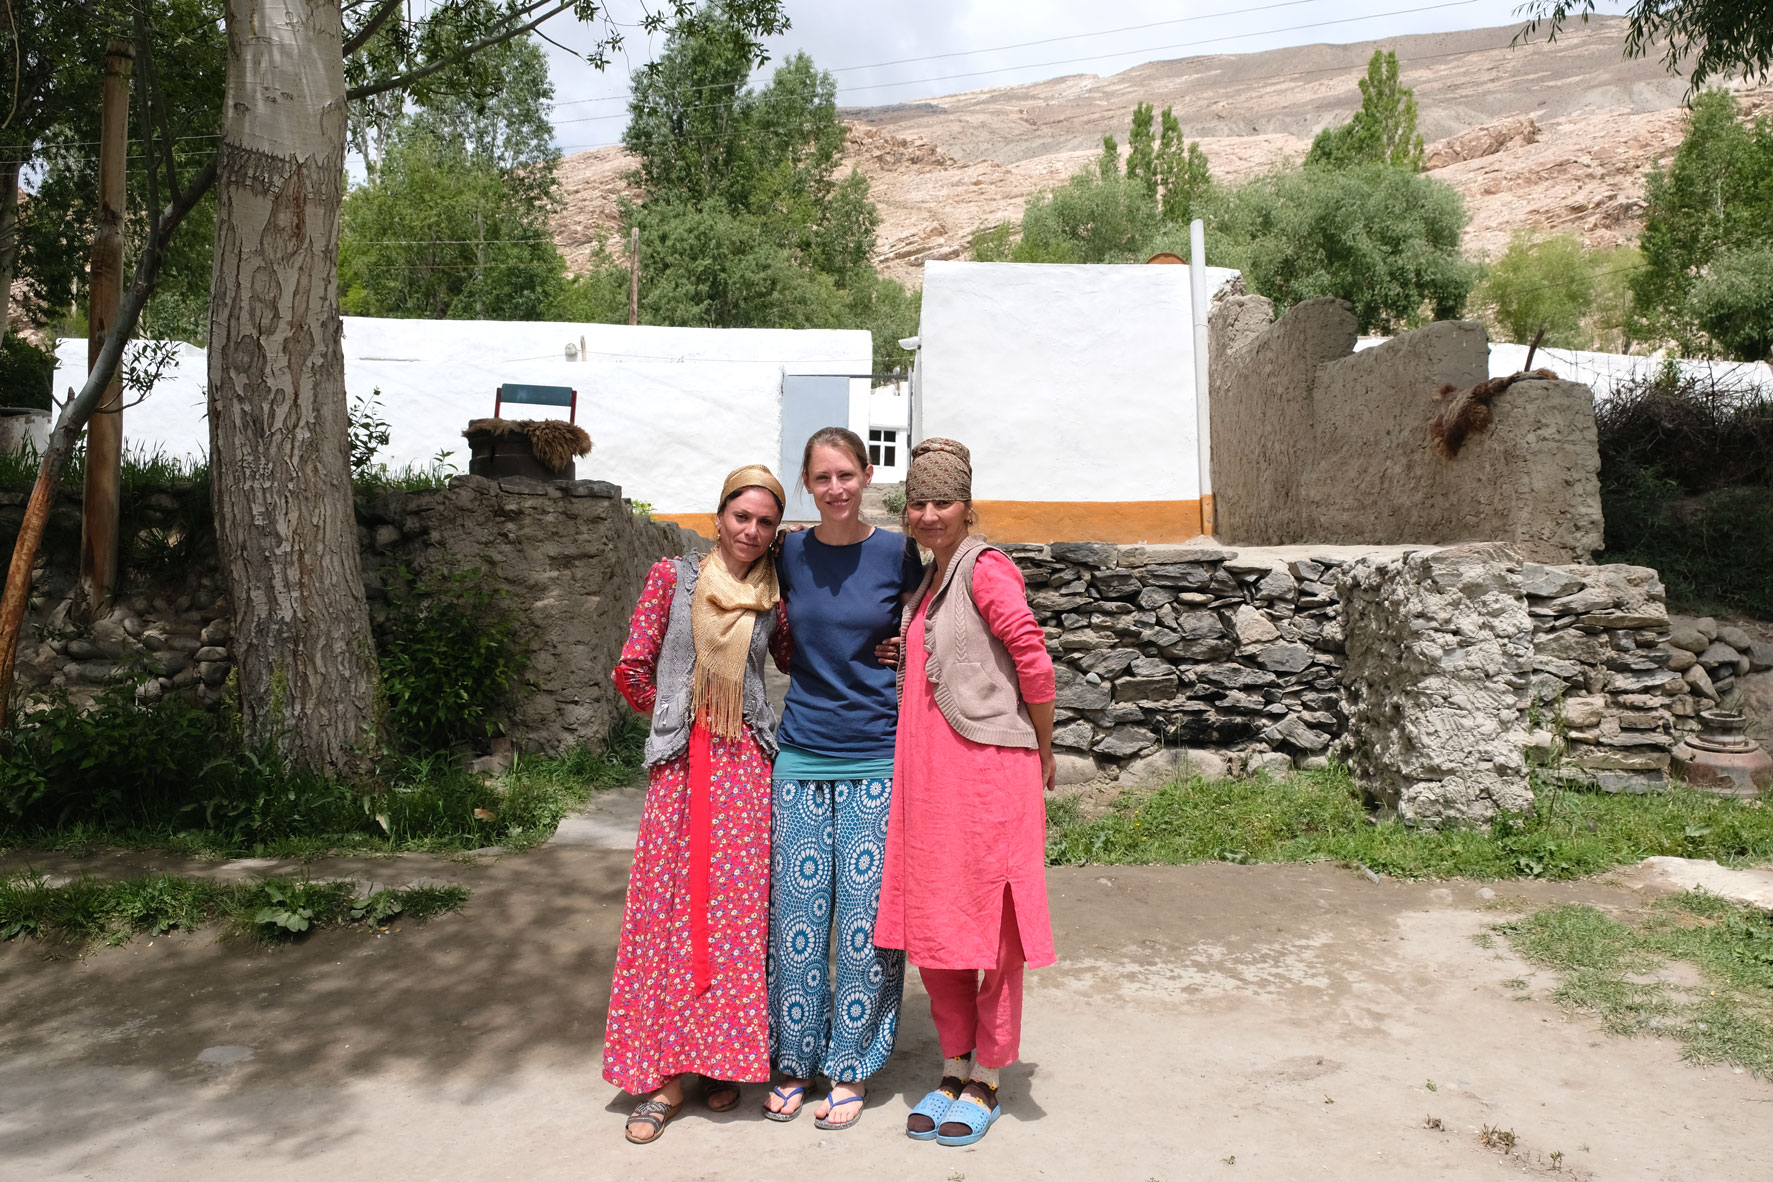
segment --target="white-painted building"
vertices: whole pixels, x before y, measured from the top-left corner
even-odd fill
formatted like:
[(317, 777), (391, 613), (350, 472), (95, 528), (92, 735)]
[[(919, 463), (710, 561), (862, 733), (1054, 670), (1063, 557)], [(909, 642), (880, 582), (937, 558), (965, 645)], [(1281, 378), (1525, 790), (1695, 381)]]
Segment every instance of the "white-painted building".
[[(1187, 266), (1063, 265), (932, 261), (925, 268), (912, 423), (913, 439), (944, 435), (966, 443), (973, 457), (975, 496), (984, 530), (996, 541), (1183, 541), (1201, 532), (1201, 498), (1190, 274)], [(1207, 268), (1208, 296), (1237, 272)]]
[[(741, 463), (766, 462), (790, 486), (797, 479), (802, 445), (813, 428), (844, 424), (867, 437), (873, 348), (869, 332), (857, 330), (722, 330), (591, 324), (345, 318), (343, 337), (347, 391), (353, 400), (379, 392), (380, 416), (390, 424), (392, 439), (380, 458), (394, 466), (425, 463), (444, 450), (459, 471), (467, 468), (463, 430), (471, 419), (491, 416), (500, 384), (565, 385), (578, 391), (577, 420), (591, 435), (596, 450), (578, 465), (578, 476), (619, 483), (628, 497), (652, 504), (656, 513), (698, 528), (707, 527), (724, 474)], [(206, 353), (181, 345), (176, 362), (148, 400), (124, 412), (126, 446), (178, 456), (206, 454)], [(85, 340), (63, 340), (58, 347), (57, 393), (83, 381), (87, 348)], [(561, 408), (515, 406), (510, 418), (566, 417)]]
[[(1548, 368), (1562, 379), (1590, 385), (1597, 403), (1605, 402), (1620, 383), (1657, 378), (1670, 359), (1663, 356), (1625, 355), (1541, 346), (1533, 356), (1533, 369)], [(1753, 389), (1773, 397), (1773, 367), (1769, 363), (1677, 358), (1672, 361), (1683, 377), (1728, 388)], [(1511, 376), (1525, 367), (1530, 346), (1505, 342), (1492, 342), (1489, 354), (1489, 377)], [(1356, 343), (1357, 352), (1385, 342), (1389, 337), (1363, 337)]]

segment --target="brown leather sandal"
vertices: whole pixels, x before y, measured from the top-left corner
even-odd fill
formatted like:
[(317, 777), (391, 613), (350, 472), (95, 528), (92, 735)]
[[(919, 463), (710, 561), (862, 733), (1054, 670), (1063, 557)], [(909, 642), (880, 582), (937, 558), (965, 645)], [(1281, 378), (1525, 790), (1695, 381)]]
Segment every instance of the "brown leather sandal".
[[(724, 1113), (737, 1107), (741, 1099), (740, 1084), (704, 1077), (702, 1089), (702, 1096), (709, 1111), (716, 1113)], [(723, 1103), (716, 1103), (714, 1097), (730, 1094), (730, 1100)]]

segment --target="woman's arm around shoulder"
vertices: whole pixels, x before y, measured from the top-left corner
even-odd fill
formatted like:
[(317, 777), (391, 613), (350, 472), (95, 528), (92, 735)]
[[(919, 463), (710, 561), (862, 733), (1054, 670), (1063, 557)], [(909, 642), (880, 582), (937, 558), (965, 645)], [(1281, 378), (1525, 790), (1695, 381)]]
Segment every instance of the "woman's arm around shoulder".
[(677, 582), (675, 559), (666, 556), (651, 567), (631, 619), (628, 637), (619, 660), (612, 672), (612, 679), (621, 694), (638, 713), (650, 714), (656, 698), (656, 665), (663, 643)]

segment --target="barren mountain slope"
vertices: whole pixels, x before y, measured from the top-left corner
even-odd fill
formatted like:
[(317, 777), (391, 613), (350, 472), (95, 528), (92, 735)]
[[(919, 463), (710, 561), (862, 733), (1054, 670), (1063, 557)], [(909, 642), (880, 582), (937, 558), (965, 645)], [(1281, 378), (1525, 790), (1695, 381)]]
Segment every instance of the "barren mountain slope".
[[(1624, 21), (1599, 17), (1552, 43), (1508, 48), (1515, 27), (1147, 63), (1105, 78), (1085, 75), (845, 112), (851, 126), (848, 160), (868, 176), (883, 219), (875, 260), (885, 273), (916, 283), (926, 259), (961, 257), (977, 228), (1017, 218), (1029, 193), (1062, 182), (1096, 155), (1104, 133), (1125, 141), (1132, 108), (1139, 101), (1174, 107), (1187, 135), (1199, 138), (1218, 179), (1235, 180), (1304, 154), (1317, 130), (1345, 120), (1359, 104), (1356, 82), (1376, 47), (1398, 52), (1404, 83), (1414, 88), (1435, 174), (1464, 194), (1471, 218), (1466, 247), (1472, 255), (1498, 252), (1515, 229), (1538, 226), (1575, 229), (1593, 246), (1635, 239), (1642, 221), (1644, 172), (1671, 154), (1684, 132), (1683, 80), (1666, 75), (1658, 60), (1623, 58)], [(561, 168), (566, 204), (554, 222), (556, 237), (574, 267), (584, 266), (587, 246), (612, 227), (628, 159), (618, 147), (569, 156)], [(1773, 90), (1743, 92), (1749, 109), (1773, 107)]]

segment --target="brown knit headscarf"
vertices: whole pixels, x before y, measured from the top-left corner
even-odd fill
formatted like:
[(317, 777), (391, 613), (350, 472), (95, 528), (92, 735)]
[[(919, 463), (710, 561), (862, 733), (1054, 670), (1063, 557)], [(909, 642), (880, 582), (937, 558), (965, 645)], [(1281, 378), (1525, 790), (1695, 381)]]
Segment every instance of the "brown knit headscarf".
[(969, 450), (956, 440), (932, 436), (913, 447), (905, 489), (906, 502), (949, 501), (971, 501), (972, 473)]
[[(691, 625), (696, 654), (693, 679), (694, 712), (713, 734), (733, 738), (743, 734), (743, 686), (755, 614), (773, 610), (780, 597), (775, 565), (767, 554), (754, 563), (744, 579), (733, 577), (716, 549), (704, 559), (691, 604)], [(735, 493), (755, 486), (771, 493), (781, 510), (786, 497), (780, 482), (765, 465), (748, 465), (730, 472), (722, 489), (719, 506), (722, 511)]]

